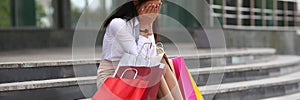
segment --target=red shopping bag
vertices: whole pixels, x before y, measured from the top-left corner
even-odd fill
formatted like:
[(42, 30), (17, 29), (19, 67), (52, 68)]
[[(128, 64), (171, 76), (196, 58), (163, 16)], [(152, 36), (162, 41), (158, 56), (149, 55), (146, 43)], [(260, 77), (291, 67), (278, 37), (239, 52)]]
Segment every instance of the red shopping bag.
[(135, 79), (138, 71), (135, 69), (129, 69), (131, 68), (124, 70), (121, 76), (122, 78), (124, 74), (124, 73), (130, 70), (135, 70), (136, 72), (135, 76), (134, 74), (134, 79), (116, 78), (107, 78), (103, 84), (94, 95), (92, 98), (92, 100), (141, 100), (142, 97), (144, 93), (148, 83), (148, 81), (146, 81), (139, 79)]
[[(121, 77), (125, 74), (121, 74), (127, 69), (133, 69), (137, 70), (138, 73), (136, 78), (139, 79), (143, 80), (148, 82), (148, 83), (143, 95), (142, 94), (141, 100), (156, 100), (160, 84), (160, 81), (162, 77), (164, 69), (164, 64), (160, 63), (162, 56), (163, 55), (157, 55), (153, 56), (147, 55), (151, 53), (150, 52), (142, 51), (144, 50), (143, 48), (148, 44), (150, 45), (148, 49), (151, 49), (152, 45), (153, 47), (152, 43), (144, 43), (138, 54), (139, 55), (136, 55), (125, 53), (120, 60), (117, 68), (113, 76), (117, 78), (121, 76)], [(125, 75), (127, 75), (131, 76), (135, 73), (129, 73)], [(141, 52), (146, 52), (146, 54), (144, 53)], [(150, 51), (152, 50), (148, 50), (146, 51)]]
[[(116, 77), (120, 76), (123, 71), (129, 68), (137, 69), (139, 73), (138, 74), (137, 79), (139, 79), (143, 80), (148, 81), (148, 83), (145, 91), (141, 99), (142, 100), (156, 100), (156, 99), (158, 92), (160, 84), (161, 76), (162, 78), (163, 69), (159, 68), (159, 66), (151, 67), (147, 66), (147, 67), (138, 66), (140, 67), (134, 66), (120, 66), (115, 77)], [(127, 74), (128, 76), (132, 76), (132, 72), (131, 74)]]

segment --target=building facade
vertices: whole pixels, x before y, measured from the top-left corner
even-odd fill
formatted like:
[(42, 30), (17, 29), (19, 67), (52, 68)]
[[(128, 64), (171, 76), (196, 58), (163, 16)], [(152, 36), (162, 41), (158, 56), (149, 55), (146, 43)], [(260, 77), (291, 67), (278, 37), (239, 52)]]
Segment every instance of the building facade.
[[(261, 47), (270, 47), (279, 49), (279, 53), (298, 53), (298, 46), (298, 33), (300, 17), (298, 2), (297, 0), (206, 0), (207, 4), (214, 12), (210, 12), (208, 16), (202, 18), (209, 19), (204, 23), (200, 24), (189, 16), (184, 11), (184, 7), (180, 8), (175, 6), (170, 3), (165, 2), (165, 4), (161, 11), (162, 14), (171, 16), (190, 30), (191, 34), (193, 34), (193, 30), (204, 26), (213, 27), (215, 23), (221, 23), (225, 34), (227, 47), (232, 48)], [(0, 51), (39, 48), (71, 47), (75, 28), (80, 17), (87, 26), (99, 25), (100, 22), (93, 21), (93, 19), (99, 19), (103, 20), (115, 9), (121, 4), (129, 0), (111, 1), (113, 0), (25, 0), (2, 0), (0, 4)], [(198, 0), (194, 0), (194, 2), (178, 2), (193, 8), (198, 9), (196, 14), (200, 16), (203, 14)], [(162, 20), (164, 27), (174, 27), (168, 21)], [(83, 12), (88, 13), (91, 16), (81, 16)], [(92, 16), (101, 16), (99, 17), (94, 17)], [(214, 20), (216, 17), (218, 20)]]
[[(224, 30), (227, 43), (227, 47), (232, 48), (246, 48), (268, 47), (277, 49), (278, 53), (289, 54), (299, 54), (299, 25), (300, 14), (299, 9), (299, 0), (207, 0), (209, 4), (214, 11), (210, 16), (211, 18), (217, 17), (222, 24)], [(210, 25), (213, 26), (214, 20), (210, 20)]]

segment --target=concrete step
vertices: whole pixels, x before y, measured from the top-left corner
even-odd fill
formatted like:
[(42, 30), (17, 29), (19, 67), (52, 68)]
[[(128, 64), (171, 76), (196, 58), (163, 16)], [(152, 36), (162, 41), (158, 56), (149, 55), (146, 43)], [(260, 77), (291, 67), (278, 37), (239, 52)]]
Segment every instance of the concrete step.
[(20, 82), (24, 81), (43, 80), (49, 79), (68, 78), (75, 77), (75, 69), (76, 71), (76, 77), (87, 76), (96, 76), (96, 70), (98, 65), (94, 64), (84, 64), (86, 65), (81, 64), (80, 65), (76, 65), (72, 66), (73, 65), (57, 66), (49, 66), (39, 67), (21, 68), (6, 68), (0, 69), (0, 83)]
[[(44, 80), (34, 81), (18, 82), (10, 83), (6, 83), (0, 84), (0, 96), (1, 100), (71, 100), (88, 97), (91, 97), (96, 91), (97, 90), (95, 82), (96, 82), (96, 77), (94, 76), (91, 76), (87, 77), (70, 78), (58, 79)], [(82, 93), (82, 88), (87, 89), (89, 92)]]
[[(83, 56), (85, 55), (83, 52), (82, 57), (75, 58), (71, 57), (74, 56), (68, 52), (66, 54), (58, 52), (59, 53), (55, 52), (56, 53), (43, 54), (38, 54), (40, 53), (35, 54), (31, 53), (26, 55), (14, 55), (6, 54), (5, 52), (5, 55), (0, 53), (0, 56), (4, 57), (0, 59), (0, 69), (7, 68), (31, 68), (38, 67), (61, 66), (80, 65), (95, 64), (99, 63), (100, 59), (101, 58), (95, 58), (94, 55), (92, 57), (88, 56)], [(276, 51), (275, 49), (267, 48), (253, 48), (251, 49), (231, 49), (216, 51), (212, 52), (212, 50), (198, 50), (198, 52), (194, 54), (178, 53), (173, 53), (176, 51), (170, 51), (171, 53), (167, 55), (171, 58), (179, 56), (183, 56), (185, 59), (190, 60), (194, 60), (198, 61), (199, 59), (204, 61), (199, 61), (204, 64), (200, 66), (202, 67), (211, 67), (211, 65), (205, 64), (203, 63), (211, 63), (211, 59), (221, 59), (226, 60), (227, 64), (242, 64), (261, 61), (264, 60), (272, 59)], [(43, 51), (46, 53), (49, 53), (47, 52)], [(98, 54), (96, 55), (100, 55), (102, 54)], [(223, 59), (226, 58), (228, 59)]]
[[(288, 93), (300, 91), (299, 87), (300, 81), (300, 72), (294, 73), (277, 77), (258, 80), (246, 81), (240, 82), (228, 83), (217, 85), (211, 85), (198, 87), (201, 91), (205, 98), (208, 98), (214, 94), (218, 94), (214, 98), (218, 100), (252, 100), (282, 95), (286, 95)], [(68, 78), (62, 79), (42, 80), (38, 81), (18, 82), (14, 83), (10, 83), (0, 84), (0, 97), (11, 98), (16, 98), (19, 96), (14, 94), (28, 93), (30, 95), (30, 93), (36, 93), (33, 91), (45, 92), (47, 88), (49, 91), (54, 91), (50, 89), (55, 89), (56, 93), (72, 91), (70, 92), (74, 94), (79, 94), (82, 92), (78, 88), (78, 83), (82, 86), (88, 86), (82, 88), (90, 88), (91, 90), (88, 97), (92, 96), (95, 91), (95, 76), (91, 76), (89, 77)], [(85, 98), (86, 95), (82, 95), (79, 97), (76, 95), (67, 97), (74, 99)], [(22, 98), (30, 98), (30, 96), (26, 96)], [(73, 90), (77, 88), (77, 91)], [(71, 88), (70, 90), (66, 88)], [(61, 89), (63, 90), (56, 90)], [(42, 94), (45, 95), (47, 94)]]
[(212, 98), (218, 100), (254, 100), (271, 97), (280, 96), (286, 95), (291, 93), (300, 92), (300, 88), (299, 83), (300, 85), (300, 79), (299, 74), (300, 76), (300, 71), (285, 75), (269, 78), (264, 79), (247, 81), (230, 83), (218, 84), (214, 85), (200, 86), (199, 88), (206, 99), (211, 100)]
[[(64, 53), (59, 53), (55, 55), (51, 53), (40, 56), (41, 55), (25, 56), (24, 55), (20, 58), (12, 58), (17, 56), (8, 57), (4, 60), (0, 58), (0, 98), (4, 100), (13, 100), (20, 99), (27, 100), (38, 99), (38, 100), (50, 98), (52, 99), (62, 99), (66, 100), (73, 99), (78, 99), (87, 97), (91, 97), (96, 90), (96, 86), (95, 81), (96, 69), (98, 65), (99, 59), (93, 59), (87, 58), (72, 60), (69, 56), (65, 56)], [(218, 69), (218, 64), (206, 64), (211, 63), (212, 59), (216, 59), (222, 62), (220, 65), (224, 65), (224, 61), (230, 65), (235, 66), (242, 64), (249, 64), (269, 61), (275, 59), (274, 55), (275, 51), (274, 49), (232, 49), (227, 52), (211, 53), (210, 50), (200, 50), (201, 53), (198, 55), (190, 55), (186, 54), (178, 55), (173, 55), (169, 54), (169, 57), (183, 56), (186, 60), (187, 65), (192, 68), (198, 68), (199, 65), (205, 69), (205, 67), (213, 66)], [(74, 68), (80, 72), (76, 72), (78, 78), (74, 78)], [(86, 93), (82, 93), (81, 89), (86, 89), (90, 91)], [(35, 98), (33, 98), (35, 94), (42, 95)], [(11, 61), (5, 61), (5, 60), (14, 59)], [(49, 59), (45, 57), (51, 57)], [(200, 64), (198, 63), (200, 58)]]
[(276, 56), (274, 60), (266, 62), (257, 63), (241, 65), (235, 65), (219, 67), (205, 68), (191, 68), (189, 69), (194, 78), (197, 82), (197, 85), (201, 86), (209, 84), (219, 84), (219, 82), (214, 83), (212, 82), (208, 83), (209, 77), (215, 75), (219, 75), (223, 76), (222, 79), (223, 79), (221, 83), (237, 82), (242, 81), (253, 80), (274, 77), (291, 73), (300, 70), (300, 65), (299, 67), (300, 61), (300, 57), (296, 56)]
[(91, 100), (91, 98), (86, 98), (84, 99), (76, 99), (79, 100)]
[[(12, 59), (13, 62), (8, 61), (4, 62), (0, 61), (0, 83), (17, 82), (23, 81), (40, 80), (50, 79), (65, 78), (75, 77), (74, 68), (77, 77), (90, 76), (96, 76), (96, 71), (100, 61), (96, 59), (78, 59), (74, 60), (68, 57), (64, 58), (59, 55), (49, 53), (53, 55), (49, 59), (43, 58), (47, 55), (28, 55), (25, 57)], [(218, 66), (223, 65), (226, 63), (229, 65), (235, 65), (249, 63), (255, 63), (268, 61), (274, 59), (274, 55), (275, 51), (274, 49), (229, 49), (228, 52), (211, 53), (210, 50), (199, 50), (199, 55), (184, 54), (182, 55), (169, 55), (170, 58), (179, 56), (183, 56), (185, 58), (187, 66), (190, 68), (199, 68), (200, 65), (202, 68), (210, 66)], [(224, 62), (216, 65), (216, 63), (212, 64), (211, 65), (212, 61)], [(29, 60), (28, 56), (35, 58), (39, 58), (42, 60), (33, 59)], [(53, 59), (56, 57), (58, 59)], [(34, 75), (31, 73), (35, 73)], [(7, 58), (10, 59), (10, 57)]]
[[(199, 55), (195, 54), (183, 54), (184, 57), (189, 68), (199, 68), (199, 65), (201, 68), (206, 67), (214, 67), (228, 65), (237, 65), (255, 63), (269, 61), (273, 59), (275, 54), (276, 50), (268, 48), (253, 48), (249, 49), (229, 49), (224, 52), (209, 52), (209, 50), (206, 51), (206, 53), (199, 53)], [(175, 57), (177, 56), (172, 54), (170, 58)]]
[(90, 76), (86, 77), (80, 77), (72, 78), (54, 79), (44, 80), (32, 81), (20, 82), (8, 83), (4, 83), (0, 84), (0, 92), (9, 91), (27, 90), (34, 89), (48, 88), (55, 87), (70, 86), (74, 86), (84, 84), (95, 84), (96, 82), (96, 76)]
[(296, 92), (298, 93), (295, 93), (287, 95), (274, 97), (261, 99), (262, 100), (300, 100), (300, 92)]
[[(300, 74), (300, 72), (293, 72), (295, 73), (275, 77), (256, 80), (237, 82), (229, 83), (225, 83), (218, 85), (212, 85), (200, 86), (199, 88), (204, 96), (205, 98), (209, 98), (213, 96), (213, 94), (218, 94), (214, 97), (218, 99), (224, 100), (228, 99), (229, 100), (233, 99), (240, 100), (250, 98), (258, 99), (263, 98), (275, 96), (284, 95), (287, 93), (298, 91), (298, 85), (300, 82), (300, 77), (295, 77)], [(72, 97), (72, 99), (78, 99), (87, 97), (91, 97), (96, 90), (96, 86), (95, 84), (96, 80), (96, 76), (89, 76), (85, 77), (72, 78), (54, 79), (33, 81), (20, 82), (8, 83), (4, 83), (0, 84), (0, 97), (4, 97), (8, 99), (15, 98), (17, 94), (27, 94), (25, 95), (20, 95), (24, 98), (35, 95), (31, 93), (38, 93), (33, 91), (37, 91), (42, 92), (44, 96), (48, 97), (50, 92), (56, 90), (56, 92), (69, 91), (70, 95), (73, 94), (78, 94), (79, 96)], [(260, 69), (268, 69), (274, 67), (274, 63), (267, 65), (269, 62), (258, 65), (252, 64), (251, 63), (251, 67), (249, 64), (249, 68), (245, 67), (241, 67), (237, 68), (232, 66), (230, 67), (226, 67), (228, 72), (240, 71)], [(297, 62), (298, 57), (292, 56), (281, 56), (277, 57), (277, 61), (282, 60), (290, 62), (278, 62), (279, 66), (277, 67), (279, 68), (293, 62)], [(86, 94), (88, 95), (83, 95), (80, 90), (84, 88), (91, 90)], [(205, 73), (205, 69), (201, 70), (199, 68), (199, 72)], [(78, 85), (85, 86), (85, 87), (79, 89)], [(195, 74), (194, 70), (189, 70), (194, 74)], [(62, 95), (59, 97), (67, 98)], [(212, 67), (217, 69), (220, 67)], [(271, 90), (273, 92), (267, 92)], [(290, 60), (283, 60), (285, 59), (289, 59)], [(244, 68), (246, 69), (239, 69)], [(42, 98), (43, 96), (39, 97)]]

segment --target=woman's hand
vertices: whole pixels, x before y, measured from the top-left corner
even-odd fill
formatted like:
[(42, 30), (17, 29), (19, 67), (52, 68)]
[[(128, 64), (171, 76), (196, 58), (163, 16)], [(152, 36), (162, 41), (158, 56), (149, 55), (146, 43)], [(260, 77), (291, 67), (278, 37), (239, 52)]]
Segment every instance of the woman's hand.
[(139, 17), (139, 19), (141, 23), (149, 25), (152, 24), (158, 15), (160, 9), (162, 4), (160, 1), (149, 1), (139, 7), (138, 11)]
[(140, 32), (141, 35), (145, 37), (151, 36), (153, 33), (152, 29), (152, 25), (155, 20), (157, 17), (162, 4), (160, 1), (148, 1), (148, 2), (140, 6), (138, 10), (139, 16), (138, 16), (140, 23), (140, 30), (143, 32)]

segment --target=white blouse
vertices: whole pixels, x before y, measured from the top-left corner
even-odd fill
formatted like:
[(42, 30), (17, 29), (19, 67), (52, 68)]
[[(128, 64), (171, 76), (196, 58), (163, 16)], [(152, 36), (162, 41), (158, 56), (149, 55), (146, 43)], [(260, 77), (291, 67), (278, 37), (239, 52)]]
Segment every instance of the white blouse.
[[(154, 35), (152, 35), (147, 38), (140, 35), (139, 34), (139, 23), (136, 17), (128, 21), (124, 19), (118, 18), (116, 18), (111, 21), (106, 30), (103, 41), (102, 55), (101, 59), (104, 60), (115, 61), (119, 61), (121, 58), (123, 54), (127, 53), (135, 55), (140, 55), (144, 57), (148, 57), (153, 56), (157, 54), (155, 42)], [(152, 43), (152, 45), (149, 44)]]

